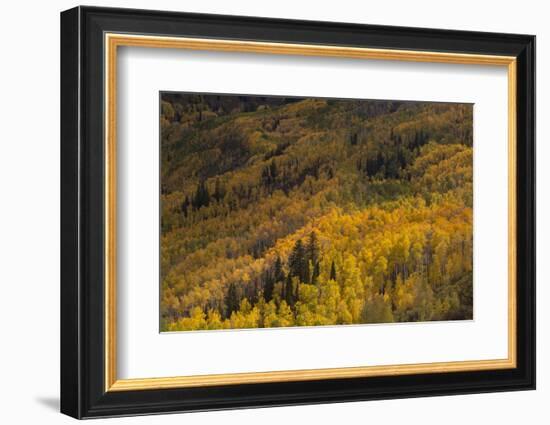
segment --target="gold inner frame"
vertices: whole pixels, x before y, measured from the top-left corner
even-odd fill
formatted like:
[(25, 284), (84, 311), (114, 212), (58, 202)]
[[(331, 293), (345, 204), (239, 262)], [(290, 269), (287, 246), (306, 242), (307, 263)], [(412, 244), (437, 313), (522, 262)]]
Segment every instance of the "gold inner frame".
[[(398, 375), (490, 370), (515, 368), (517, 364), (516, 351), (516, 250), (516, 84), (516, 57), (453, 53), (313, 45), (169, 37), (105, 33), (105, 55), (105, 223), (105, 391), (121, 391), (242, 384)], [(420, 62), (502, 66), (507, 68), (508, 76), (508, 357), (504, 359), (444, 362), (280, 371), (166, 377), (162, 378), (118, 379), (116, 371), (117, 354), (116, 295), (116, 207), (116, 162), (117, 51), (120, 46), (200, 50), (332, 57)]]

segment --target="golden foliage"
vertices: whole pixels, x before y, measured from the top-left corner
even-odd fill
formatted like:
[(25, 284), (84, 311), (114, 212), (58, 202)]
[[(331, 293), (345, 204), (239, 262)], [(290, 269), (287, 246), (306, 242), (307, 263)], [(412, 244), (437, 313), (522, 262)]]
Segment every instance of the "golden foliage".
[(314, 99), (268, 102), (264, 105), (216, 101), (204, 98), (173, 98), (163, 99), (161, 113), (162, 151), (161, 317), (163, 331), (175, 331), (466, 319), (472, 318), (472, 190), (471, 105), (320, 100)]

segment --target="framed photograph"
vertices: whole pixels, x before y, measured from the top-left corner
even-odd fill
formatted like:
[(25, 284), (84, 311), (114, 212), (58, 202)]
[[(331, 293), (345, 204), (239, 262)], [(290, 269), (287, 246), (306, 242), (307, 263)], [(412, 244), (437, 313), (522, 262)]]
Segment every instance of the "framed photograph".
[(78, 7), (61, 13), (61, 246), (61, 412), (79, 418), (535, 389), (535, 36), (86, 7)]

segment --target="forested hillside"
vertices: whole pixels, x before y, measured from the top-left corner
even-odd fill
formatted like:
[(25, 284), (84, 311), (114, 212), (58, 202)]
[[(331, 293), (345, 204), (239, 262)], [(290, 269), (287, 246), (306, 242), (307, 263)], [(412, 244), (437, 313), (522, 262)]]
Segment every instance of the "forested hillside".
[(211, 95), (162, 93), (161, 102), (161, 331), (167, 331), (472, 319), (472, 105), (435, 103)]

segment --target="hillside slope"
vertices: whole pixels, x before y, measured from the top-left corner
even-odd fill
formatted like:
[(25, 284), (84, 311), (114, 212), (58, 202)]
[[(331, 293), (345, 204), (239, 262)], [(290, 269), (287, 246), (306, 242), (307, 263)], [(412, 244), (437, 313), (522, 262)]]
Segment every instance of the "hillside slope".
[(472, 319), (472, 106), (455, 104), (199, 95), (166, 93), (162, 95), (161, 114), (161, 330), (181, 330), (465, 319)]

